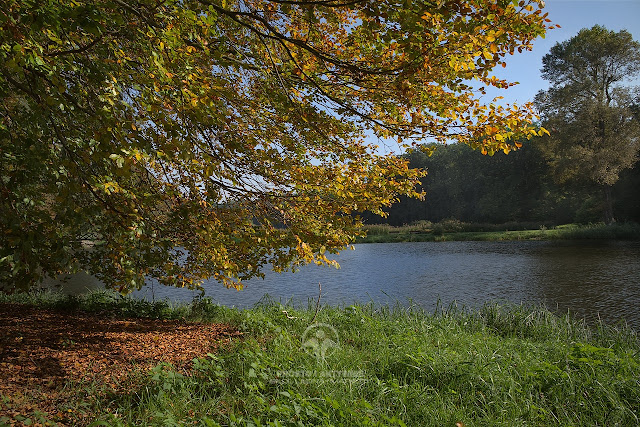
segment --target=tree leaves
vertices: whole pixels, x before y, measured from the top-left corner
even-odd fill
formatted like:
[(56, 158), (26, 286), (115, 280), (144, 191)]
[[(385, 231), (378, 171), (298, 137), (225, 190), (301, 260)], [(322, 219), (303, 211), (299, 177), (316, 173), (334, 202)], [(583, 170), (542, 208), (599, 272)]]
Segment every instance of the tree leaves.
[[(418, 1), (399, 9), (395, 1), (359, 2), (281, 2), (264, 0), (153, 2), (145, 0), (131, 4), (115, 0), (88, 2), (65, 0), (31, 4), (10, 0), (0, 14), (5, 24), (0, 33), (0, 96), (3, 100), (0, 124), (2, 215), (0, 234), (0, 260), (12, 255), (12, 263), (0, 265), (0, 281), (27, 286), (41, 275), (81, 269), (88, 270), (116, 289), (127, 292), (152, 277), (165, 284), (195, 288), (209, 278), (240, 288), (242, 280), (258, 276), (269, 265), (280, 271), (307, 262), (329, 263), (323, 252), (334, 253), (352, 242), (361, 224), (352, 212), (368, 210), (379, 213), (401, 195), (421, 197), (414, 187), (424, 172), (408, 168), (405, 158), (379, 155), (366, 135), (400, 140), (400, 150), (427, 139), (467, 143), (487, 153), (517, 149), (510, 141), (529, 135), (535, 115), (531, 106), (483, 105), (468, 80), (477, 80), (484, 86), (509, 87), (510, 83), (490, 75), (506, 54), (531, 47), (531, 41), (546, 30), (540, 1), (496, 4), (482, 0)], [(27, 229), (38, 235), (33, 246), (21, 245)], [(31, 207), (17, 203), (26, 197), (39, 201)]]
[[(573, 180), (584, 181), (608, 188), (617, 182), (621, 171), (634, 165), (640, 151), (640, 127), (631, 107), (638, 101), (634, 97), (634, 89), (621, 84), (624, 80), (632, 78), (640, 72), (640, 46), (627, 31), (614, 32), (599, 26), (584, 29), (571, 39), (555, 45), (543, 59), (543, 77), (552, 83), (550, 90), (540, 92), (536, 97), (537, 106), (543, 113), (546, 127), (551, 130), (544, 145), (545, 156), (552, 167), (557, 181), (562, 183)], [(606, 222), (614, 221), (611, 198), (607, 196), (604, 205)]]

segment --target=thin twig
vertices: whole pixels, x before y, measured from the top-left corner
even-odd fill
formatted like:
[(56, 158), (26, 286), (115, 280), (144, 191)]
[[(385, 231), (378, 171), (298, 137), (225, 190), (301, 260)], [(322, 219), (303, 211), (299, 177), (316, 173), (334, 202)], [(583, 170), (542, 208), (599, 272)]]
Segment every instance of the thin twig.
[(318, 298), (316, 304), (316, 308), (314, 316), (310, 323), (314, 323), (318, 314), (320, 301), (321, 299), (321, 293), (322, 291), (321, 284), (320, 282), (318, 283), (319, 287), (319, 293)]

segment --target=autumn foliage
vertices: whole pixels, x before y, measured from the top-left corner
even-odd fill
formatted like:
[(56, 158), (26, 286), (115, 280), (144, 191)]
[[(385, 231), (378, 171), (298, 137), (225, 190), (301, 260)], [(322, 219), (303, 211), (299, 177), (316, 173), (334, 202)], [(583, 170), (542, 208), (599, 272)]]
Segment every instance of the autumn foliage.
[(86, 270), (123, 292), (140, 287), (148, 276), (168, 285), (194, 287), (211, 278), (239, 288), (242, 280), (261, 275), (266, 265), (281, 271), (306, 262), (331, 263), (324, 255), (343, 249), (360, 231), (356, 211), (380, 212), (400, 195), (420, 196), (414, 188), (423, 172), (409, 169), (405, 159), (380, 153), (370, 141), (392, 141), (402, 150), (421, 140), (463, 142), (488, 153), (516, 148), (510, 141), (535, 134), (531, 105), (504, 107), (479, 101), (485, 86), (508, 87), (512, 83), (495, 78), (490, 70), (504, 64), (505, 56), (526, 50), (548, 27), (542, 1), (470, 0), (407, 1), (377, 0), (152, 0), (48, 1), (7, 0), (0, 12), (0, 280), (12, 288), (26, 288), (46, 274)]

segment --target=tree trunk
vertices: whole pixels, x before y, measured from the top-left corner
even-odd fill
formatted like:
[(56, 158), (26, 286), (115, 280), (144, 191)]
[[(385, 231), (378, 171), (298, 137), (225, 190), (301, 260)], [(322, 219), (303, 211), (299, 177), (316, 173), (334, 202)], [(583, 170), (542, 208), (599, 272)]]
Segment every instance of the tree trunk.
[(603, 186), (604, 200), (604, 220), (606, 224), (610, 224), (615, 222), (615, 219), (613, 211), (612, 186), (608, 185)]

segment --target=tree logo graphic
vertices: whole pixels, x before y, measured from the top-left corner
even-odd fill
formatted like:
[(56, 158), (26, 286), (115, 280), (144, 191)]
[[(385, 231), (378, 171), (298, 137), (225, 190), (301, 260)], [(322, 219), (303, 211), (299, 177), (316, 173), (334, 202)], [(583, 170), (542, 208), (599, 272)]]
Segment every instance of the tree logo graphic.
[(339, 340), (337, 331), (333, 326), (323, 323), (315, 323), (306, 328), (302, 337), (302, 348), (309, 353), (319, 359), (323, 359), (332, 353), (335, 349), (339, 347)]

